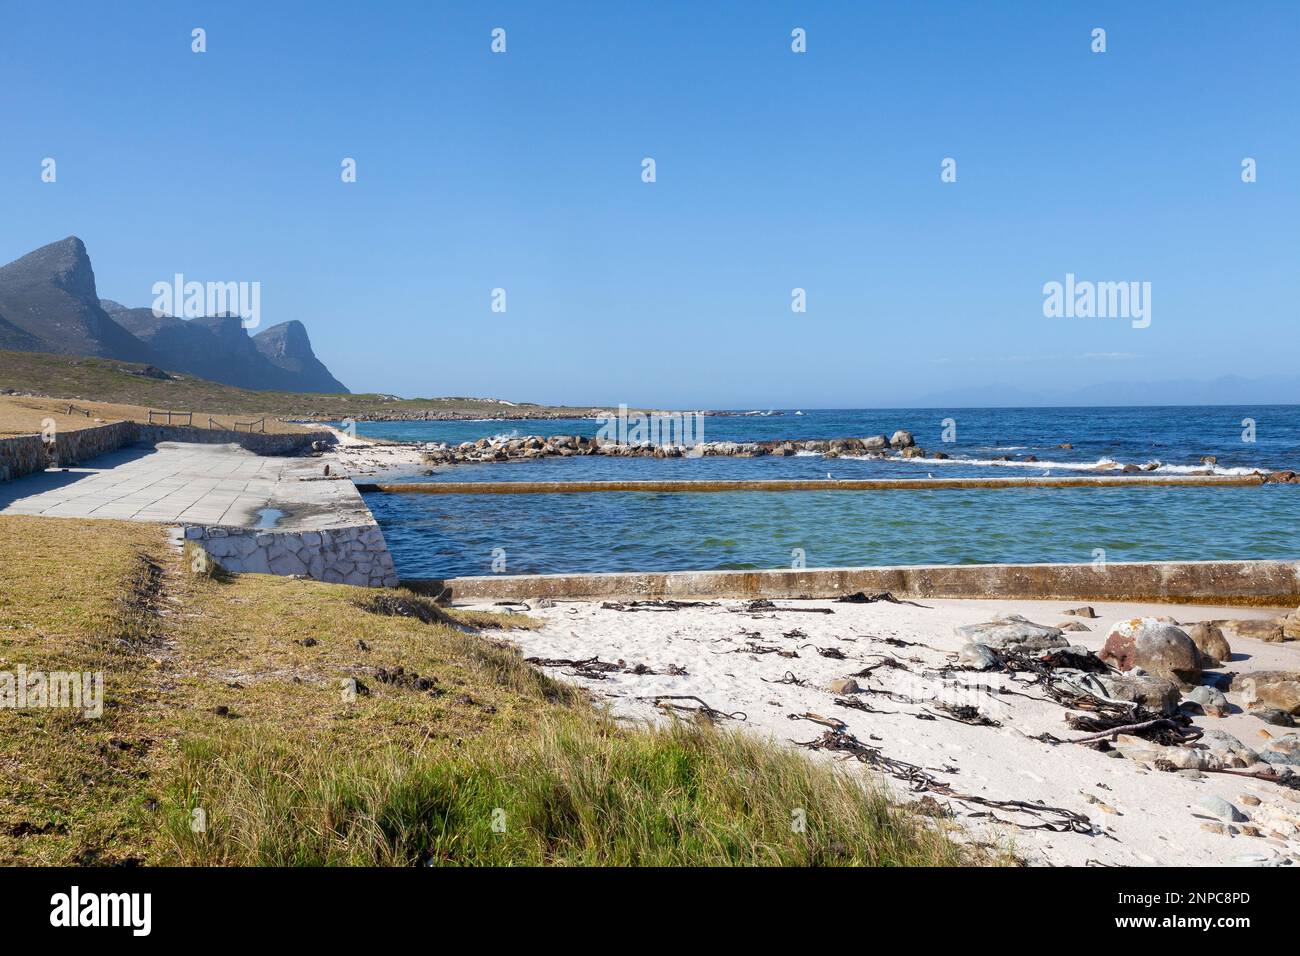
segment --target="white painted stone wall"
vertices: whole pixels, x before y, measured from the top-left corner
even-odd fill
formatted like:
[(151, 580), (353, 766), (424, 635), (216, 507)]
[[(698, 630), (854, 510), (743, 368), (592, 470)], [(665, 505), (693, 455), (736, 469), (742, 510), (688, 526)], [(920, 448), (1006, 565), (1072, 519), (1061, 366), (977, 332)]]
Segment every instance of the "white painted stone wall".
[(325, 582), (374, 587), (395, 587), (399, 580), (381, 531), (375, 523), (316, 530), (288, 531), (260, 530), (215, 526), (185, 526), (185, 539), (198, 543), (225, 570), (234, 572), (300, 575)]

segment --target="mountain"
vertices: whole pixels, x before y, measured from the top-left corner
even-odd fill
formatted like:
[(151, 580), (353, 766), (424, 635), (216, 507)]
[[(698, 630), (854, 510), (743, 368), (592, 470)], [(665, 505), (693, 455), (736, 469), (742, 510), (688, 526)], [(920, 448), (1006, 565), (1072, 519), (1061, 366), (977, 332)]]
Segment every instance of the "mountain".
[(151, 308), (132, 308), (97, 296), (94, 274), (84, 244), (74, 236), (38, 249), (0, 269), (0, 349), (94, 356), (144, 363), (218, 382), (253, 390), (345, 393), (349, 392), (314, 355), (305, 327), (298, 321), (283, 323), (250, 338), (238, 317), (227, 315), (186, 320), (167, 315), (156, 316)]
[[(39, 343), (40, 351), (113, 358), (136, 362), (154, 362), (154, 357), (146, 345), (111, 319), (101, 306), (96, 292), (95, 277), (84, 244), (75, 236), (40, 248), (0, 268), (0, 317), (6, 325), (0, 327), (0, 337), (4, 337), (6, 327), (16, 327)], [(13, 347), (35, 350), (31, 345)]]
[(292, 377), (296, 383), (292, 391), (309, 392), (344, 393), (348, 391), (314, 355), (305, 327), (298, 321), (292, 320), (271, 327), (255, 335), (252, 340), (258, 351), (271, 363)]

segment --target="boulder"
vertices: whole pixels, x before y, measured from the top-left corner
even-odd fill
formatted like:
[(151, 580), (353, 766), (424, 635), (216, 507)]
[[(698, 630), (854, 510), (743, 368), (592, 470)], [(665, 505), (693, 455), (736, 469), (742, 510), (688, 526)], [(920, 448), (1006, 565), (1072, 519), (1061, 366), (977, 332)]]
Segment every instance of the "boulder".
[(1207, 793), (1199, 798), (1198, 805), (1202, 810), (1220, 819), (1231, 822), (1246, 822), (1248, 817), (1225, 799)]
[(907, 458), (925, 458), (925, 450), (915, 445), (903, 448), (902, 457)]
[(1196, 687), (1183, 698), (1182, 705), (1183, 709), (1195, 714), (1204, 714), (1216, 717), (1225, 717), (1229, 712), (1229, 706), (1226, 696), (1220, 691), (1214, 688), (1202, 685)]
[(995, 652), (988, 645), (972, 642), (968, 642), (958, 652), (958, 664), (977, 670), (991, 670), (1000, 666), (999, 660)]
[(1273, 643), (1288, 640), (1283, 624), (1284, 618), (1275, 618), (1271, 619), (1251, 619), (1219, 620), (1208, 623), (1216, 624), (1225, 635), (1231, 635), (1233, 639), (1240, 638), (1250, 638)]
[(915, 445), (914, 439), (911, 433), (901, 429), (894, 432), (889, 441), (890, 446), (894, 448), (906, 448)]
[(1081, 606), (1076, 608), (1064, 610), (1062, 614), (1092, 619), (1099, 617), (1092, 606)]
[(1222, 759), (1205, 749), (1176, 746), (1163, 746), (1132, 735), (1119, 734), (1113, 744), (1116, 751), (1124, 757), (1163, 770), (1176, 770), (1188, 775), (1204, 770), (1223, 770)]
[(1300, 640), (1300, 608), (1296, 611), (1282, 618), (1282, 627), (1283, 635), (1286, 640)]
[(1175, 713), (1178, 709), (1180, 694), (1178, 685), (1168, 679), (1136, 670), (1121, 674), (1101, 674), (1093, 675), (1103, 688), (1105, 697), (1135, 703), (1151, 711), (1167, 715)]
[(1083, 631), (1089, 631), (1092, 629), (1080, 621), (1069, 621), (1061, 625), (1061, 630), (1066, 631), (1076, 632)]
[(890, 439), (881, 433), (880, 435), (871, 436), (863, 439), (863, 445), (866, 450), (882, 450), (890, 445)]
[(955, 627), (955, 635), (971, 642), (986, 645), (992, 648), (1016, 651), (1034, 651), (1068, 646), (1068, 642), (1059, 628), (1040, 625), (1031, 622), (1019, 615), (1008, 615), (988, 623)]
[(1224, 767), (1235, 768), (1245, 768), (1257, 763), (1259, 758), (1256, 752), (1245, 745), (1236, 737), (1224, 731), (1215, 729), (1205, 730), (1200, 742), (1208, 751), (1217, 755), (1222, 761)]
[(1231, 659), (1231, 649), (1220, 628), (1212, 622), (1200, 622), (1187, 625), (1182, 629), (1189, 636), (1200, 652), (1202, 667), (1216, 667), (1220, 664)]
[(1239, 683), (1244, 703), (1248, 708), (1258, 704), (1279, 709), (1293, 716), (1300, 713), (1300, 671), (1262, 671), (1244, 676), (1234, 681), (1234, 690)]
[(1268, 741), (1259, 752), (1260, 759), (1271, 764), (1283, 764), (1293, 766), (1300, 766), (1300, 735), (1294, 734), (1289, 734)]
[(1139, 668), (1149, 673), (1185, 684), (1196, 684), (1201, 678), (1201, 654), (1189, 636), (1175, 625), (1152, 618), (1135, 618), (1116, 624), (1098, 655), (1101, 659), (1123, 671)]
[(852, 678), (839, 678), (831, 681), (828, 686), (829, 691), (833, 694), (840, 695), (844, 695), (856, 693), (860, 690), (858, 683)]
[(1292, 727), (1296, 725), (1295, 720), (1287, 711), (1261, 703), (1256, 703), (1248, 706), (1247, 713), (1271, 725), (1287, 727)]

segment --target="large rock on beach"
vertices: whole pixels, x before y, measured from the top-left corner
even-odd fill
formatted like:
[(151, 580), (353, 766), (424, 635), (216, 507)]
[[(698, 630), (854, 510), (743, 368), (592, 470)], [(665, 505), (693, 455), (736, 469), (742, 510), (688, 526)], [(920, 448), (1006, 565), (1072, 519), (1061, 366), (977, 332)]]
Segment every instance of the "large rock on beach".
[(915, 443), (913, 436), (909, 431), (899, 429), (895, 431), (890, 439), (890, 444), (894, 449), (912, 447)]
[(1210, 622), (1218, 626), (1222, 633), (1233, 638), (1250, 638), (1272, 643), (1282, 642), (1294, 638), (1288, 638), (1284, 626), (1285, 618), (1273, 618), (1269, 619), (1245, 619), (1221, 620)]
[(1127, 673), (1093, 675), (1104, 689), (1104, 695), (1110, 699), (1135, 703), (1153, 712), (1169, 715), (1177, 711), (1180, 699), (1180, 690), (1177, 684), (1168, 679), (1135, 670)]
[(987, 623), (955, 627), (955, 635), (973, 643), (983, 644), (996, 649), (1027, 652), (1067, 647), (1069, 643), (1059, 628), (1036, 624), (1019, 615), (1009, 615)]
[(1185, 684), (1199, 683), (1201, 676), (1201, 654), (1194, 642), (1183, 630), (1173, 624), (1152, 618), (1137, 618), (1116, 623), (1098, 656), (1123, 672), (1138, 668), (1146, 672)]
[(1281, 710), (1293, 716), (1300, 714), (1300, 671), (1260, 671), (1234, 680), (1234, 689), (1240, 689), (1243, 702), (1247, 707), (1253, 709), (1255, 705)]
[(1228, 715), (1229, 709), (1227, 698), (1222, 692), (1209, 686), (1202, 685), (1194, 688), (1183, 698), (1182, 705), (1183, 709), (1195, 714), (1203, 714), (1216, 717), (1223, 717)]
[(961, 647), (958, 653), (958, 664), (977, 670), (991, 670), (999, 667), (1000, 662), (995, 652), (987, 645), (973, 642), (969, 642)]
[(1183, 630), (1191, 639), (1201, 653), (1202, 667), (1217, 667), (1221, 663), (1231, 659), (1231, 649), (1220, 628), (1212, 622), (1199, 622), (1183, 626)]
[(1259, 755), (1235, 736), (1224, 731), (1215, 729), (1204, 730), (1200, 743), (1206, 749), (1220, 758), (1226, 768), (1244, 768), (1259, 762)]

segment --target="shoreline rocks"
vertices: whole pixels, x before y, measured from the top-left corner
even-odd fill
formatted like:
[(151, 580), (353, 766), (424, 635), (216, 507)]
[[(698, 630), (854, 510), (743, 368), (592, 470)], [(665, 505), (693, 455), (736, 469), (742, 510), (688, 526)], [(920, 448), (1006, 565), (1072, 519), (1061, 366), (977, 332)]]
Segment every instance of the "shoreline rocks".
[(1154, 618), (1135, 618), (1115, 625), (1098, 655), (1100, 659), (1126, 672), (1139, 667), (1145, 672), (1186, 685), (1194, 685), (1200, 682), (1202, 671), (1202, 654), (1188, 634), (1174, 624)]

